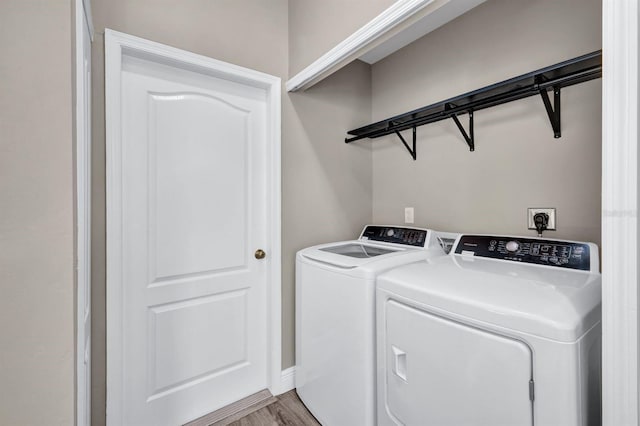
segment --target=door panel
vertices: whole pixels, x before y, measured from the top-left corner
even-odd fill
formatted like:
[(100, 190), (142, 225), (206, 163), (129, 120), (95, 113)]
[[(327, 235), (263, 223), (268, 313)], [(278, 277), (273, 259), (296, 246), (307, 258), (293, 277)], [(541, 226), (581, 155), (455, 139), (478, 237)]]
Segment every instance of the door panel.
[(385, 303), (385, 333), (384, 337), (385, 359), (385, 397), (386, 411), (397, 424), (411, 425), (468, 426), (505, 426), (532, 425), (532, 402), (529, 396), (529, 385), (532, 375), (532, 355), (529, 347), (522, 342), (442, 318), (391, 300)]
[(217, 98), (193, 93), (149, 94), (149, 170), (151, 266), (154, 270), (154, 280), (191, 273), (212, 271), (246, 266), (248, 248), (246, 247), (248, 166), (247, 151), (251, 111), (237, 107)]
[[(240, 291), (158, 306), (151, 307), (149, 311), (148, 376), (150, 380), (150, 394), (152, 399), (159, 394), (178, 390), (182, 386), (247, 362), (247, 290)], [(227, 324), (227, 319), (237, 316), (238, 320)], [(220, 351), (219, 342), (224, 342), (225, 349)], [(184, 356), (188, 356), (188, 362), (184, 362)], [(224, 328), (219, 324), (226, 324)]]
[(123, 368), (125, 375), (123, 394), (123, 417), (126, 424), (147, 425), (174, 425), (184, 423), (267, 387), (266, 274), (269, 259), (257, 260), (251, 255), (256, 248), (266, 248), (266, 136), (266, 106), (264, 90), (245, 87), (218, 78), (138, 60), (122, 71), (122, 128), (123, 324)]

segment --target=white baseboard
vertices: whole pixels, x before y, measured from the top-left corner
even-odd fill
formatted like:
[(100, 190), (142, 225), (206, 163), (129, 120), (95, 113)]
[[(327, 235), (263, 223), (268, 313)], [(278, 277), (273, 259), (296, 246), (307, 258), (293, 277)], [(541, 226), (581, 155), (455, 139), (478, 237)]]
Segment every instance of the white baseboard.
[(295, 388), (295, 365), (289, 368), (282, 371), (281, 376), (281, 382), (278, 390), (279, 390), (278, 394), (284, 393), (291, 390)]

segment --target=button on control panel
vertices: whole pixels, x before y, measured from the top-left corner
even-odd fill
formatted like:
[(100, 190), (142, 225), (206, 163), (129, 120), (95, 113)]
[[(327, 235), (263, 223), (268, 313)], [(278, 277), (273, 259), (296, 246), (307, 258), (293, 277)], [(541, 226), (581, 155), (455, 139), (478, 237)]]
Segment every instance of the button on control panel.
[(511, 261), (590, 271), (590, 254), (589, 245), (581, 243), (533, 239), (516, 239), (507, 237), (463, 235), (456, 247), (456, 254), (472, 254), (476, 256)]
[(507, 242), (505, 245), (506, 250), (513, 253), (516, 252), (520, 249), (520, 244), (516, 241), (512, 241), (514, 240)]
[(363, 240), (376, 241), (414, 246), (417, 247), (424, 247), (427, 236), (427, 231), (422, 229), (399, 227), (371, 226), (367, 226), (359, 239)]

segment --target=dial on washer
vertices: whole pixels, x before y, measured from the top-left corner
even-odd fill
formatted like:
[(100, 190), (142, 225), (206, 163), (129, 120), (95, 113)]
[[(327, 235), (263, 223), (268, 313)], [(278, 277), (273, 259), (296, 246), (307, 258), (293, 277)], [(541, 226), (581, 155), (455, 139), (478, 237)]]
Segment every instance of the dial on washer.
[(512, 252), (517, 252), (520, 247), (518, 242), (516, 241), (510, 241), (508, 242), (507, 242), (505, 247), (507, 251)]

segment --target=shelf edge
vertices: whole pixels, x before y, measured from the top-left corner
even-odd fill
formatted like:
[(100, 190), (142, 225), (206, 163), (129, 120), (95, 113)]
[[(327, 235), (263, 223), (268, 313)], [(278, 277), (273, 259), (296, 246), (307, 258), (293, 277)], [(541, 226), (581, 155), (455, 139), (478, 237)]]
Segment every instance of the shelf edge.
[(288, 92), (292, 92), (307, 89), (325, 77), (343, 67), (351, 60), (355, 59), (401, 31), (407, 26), (414, 24), (416, 20), (424, 18), (423, 14), (429, 15), (428, 11), (424, 11), (429, 7), (434, 12), (446, 5), (453, 5), (461, 0), (399, 0), (376, 17), (287, 81), (285, 86)]

